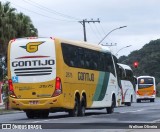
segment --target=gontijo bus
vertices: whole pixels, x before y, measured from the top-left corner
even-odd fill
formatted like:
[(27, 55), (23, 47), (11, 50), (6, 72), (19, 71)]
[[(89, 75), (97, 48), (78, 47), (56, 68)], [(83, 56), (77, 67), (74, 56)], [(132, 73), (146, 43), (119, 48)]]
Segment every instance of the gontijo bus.
[(156, 93), (155, 77), (151, 76), (141, 76), (137, 77), (136, 92), (136, 96), (137, 102), (139, 102), (144, 99), (148, 99), (152, 102), (153, 102), (155, 101)]
[(28, 118), (41, 117), (48, 117), (49, 112), (64, 111), (68, 112), (72, 116), (81, 116), (85, 115), (85, 109), (90, 108), (106, 108), (108, 113), (112, 113), (116, 104), (117, 88), (117, 82), (116, 77), (115, 66), (111, 52), (102, 47), (98, 45), (89, 44), (84, 42), (71, 41), (62, 39), (54, 38), (23, 38), (9, 41), (8, 52), (8, 70), (9, 86), (10, 94), (9, 99), (11, 108), (19, 110), (23, 110), (26, 114)]

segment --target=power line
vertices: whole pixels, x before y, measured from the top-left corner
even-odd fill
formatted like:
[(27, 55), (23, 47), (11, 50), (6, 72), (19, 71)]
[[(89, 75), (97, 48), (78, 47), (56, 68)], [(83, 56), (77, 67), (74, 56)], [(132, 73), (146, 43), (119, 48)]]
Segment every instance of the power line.
[(12, 3), (14, 5), (20, 8), (32, 13), (42, 16), (47, 18), (56, 20), (61, 21), (74, 22), (76, 21), (67, 20), (54, 18), (40, 13), (38, 13), (34, 11), (27, 9), (16, 4)]
[(96, 25), (97, 24), (94, 24), (95, 28), (97, 31), (97, 32), (101, 38), (103, 37), (98, 28)]
[(105, 31), (102, 26), (101, 23), (99, 23), (102, 31), (104, 34), (105, 35), (106, 34)]
[(90, 23), (93, 22), (91, 23), (99, 22), (100, 23), (99, 19), (95, 20), (91, 19), (89, 22), (87, 19), (83, 19), (82, 21), (79, 21), (83, 26), (84, 37), (84, 41), (87, 41), (86, 34), (86, 30), (85, 23)]
[(94, 30), (90, 23), (89, 24), (89, 25), (92, 31), (98, 40), (99, 39), (100, 39), (96, 32)]
[(27, 0), (23, 0), (24, 2), (34, 6), (45, 11), (50, 12), (48, 13), (53, 13), (62, 17), (64, 17), (68, 19), (70, 19), (79, 20), (79, 19), (65, 14), (58, 12), (52, 9), (52, 10), (38, 3), (34, 2), (30, 0), (25, 1)]

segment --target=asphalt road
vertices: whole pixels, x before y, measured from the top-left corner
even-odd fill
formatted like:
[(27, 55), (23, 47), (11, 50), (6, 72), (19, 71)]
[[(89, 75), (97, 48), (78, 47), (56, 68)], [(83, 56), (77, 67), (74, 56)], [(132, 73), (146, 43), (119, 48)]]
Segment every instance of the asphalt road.
[[(86, 112), (86, 116), (84, 117), (70, 117), (69, 118), (68, 113), (63, 112), (51, 113), (47, 119), (28, 119), (25, 114), (24, 112), (21, 112), (9, 114), (0, 115), (0, 123), (7, 124), (13, 123), (14, 124), (18, 123), (24, 125), (27, 123), (27, 125), (33, 124), (34, 125), (41, 125), (39, 126), (32, 126), (34, 127), (38, 127), (47, 128), (51, 130), (50, 128), (57, 128), (53, 130), (61, 129), (61, 131), (71, 129), (76, 129), (76, 131), (81, 131), (79, 130), (86, 129), (82, 131), (89, 131), (89, 129), (95, 130), (96, 132), (99, 128), (102, 132), (106, 130), (106, 128), (110, 130), (115, 129), (115, 131), (122, 129), (122, 131), (125, 129), (129, 129), (129, 131), (135, 131), (129, 127), (132, 127), (139, 128), (144, 126), (150, 128), (154, 128), (158, 125), (154, 123), (159, 123), (157, 128), (160, 128), (160, 98), (157, 98), (155, 102), (154, 103), (147, 101), (146, 101), (139, 103), (132, 103), (132, 106), (123, 106), (116, 108), (115, 107), (115, 112), (112, 114), (106, 114), (106, 110), (105, 109), (101, 110), (87, 110)], [(25, 127), (27, 126), (22, 126)]]

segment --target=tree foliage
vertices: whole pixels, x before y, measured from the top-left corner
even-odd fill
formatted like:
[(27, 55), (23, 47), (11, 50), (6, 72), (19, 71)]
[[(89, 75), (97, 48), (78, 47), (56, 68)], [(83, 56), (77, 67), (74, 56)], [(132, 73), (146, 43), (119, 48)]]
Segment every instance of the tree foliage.
[(37, 36), (37, 32), (38, 32), (36, 28), (34, 27), (30, 18), (22, 13), (15, 13), (16, 9), (11, 7), (9, 2), (4, 3), (0, 2), (0, 55), (5, 55), (6, 53), (8, 43), (10, 39), (17, 38), (32, 36)]
[(19, 38), (33, 36), (37, 36), (38, 32), (37, 30), (32, 23), (32, 22), (29, 16), (27, 16), (22, 13), (17, 13), (15, 8), (13, 8), (10, 6), (10, 2), (2, 3), (0, 0), (0, 80), (2, 80), (2, 75), (3, 75), (2, 71), (5, 71), (1, 69), (4, 67), (3, 65), (5, 61), (2, 61), (2, 58), (6, 57), (7, 48), (9, 40), (16, 38)]
[[(137, 76), (144, 75), (148, 75), (156, 77), (156, 83), (159, 83), (160, 81), (160, 39), (156, 39), (158, 40), (151, 41), (147, 44), (146, 44), (139, 50), (134, 51), (129, 54), (130, 55), (123, 57), (125, 56), (120, 57), (119, 60), (120, 63), (123, 63), (131, 66), (136, 77)], [(133, 63), (136, 61), (138, 61), (139, 65), (138, 68), (134, 68)]]

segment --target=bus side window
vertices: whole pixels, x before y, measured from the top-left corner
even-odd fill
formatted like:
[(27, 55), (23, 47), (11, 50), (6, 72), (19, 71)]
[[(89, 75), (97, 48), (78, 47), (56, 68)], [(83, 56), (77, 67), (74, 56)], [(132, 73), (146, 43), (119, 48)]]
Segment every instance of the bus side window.
[(74, 67), (74, 63), (71, 59), (70, 62), (70, 66)]
[(70, 66), (75, 67), (77, 67), (77, 57), (76, 48), (74, 47), (72, 47), (70, 51), (71, 54), (70, 59)]
[(70, 58), (69, 60), (70, 56), (69, 51), (69, 47), (68, 47), (64, 44), (62, 42), (62, 49), (64, 62), (68, 65), (70, 65)]
[(87, 48), (84, 52), (85, 67), (88, 69), (90, 69), (90, 57), (89, 50)]
[(78, 50), (78, 58), (79, 62), (77, 63), (79, 63), (79, 67), (82, 68), (86, 67), (85, 66), (84, 57), (84, 49), (79, 47)]
[(105, 54), (105, 58), (104, 63), (105, 61), (104, 65), (105, 67), (105, 71), (108, 72), (110, 71), (109, 68), (110, 70), (109, 66), (109, 62), (107, 56), (107, 54)]
[(105, 66), (106, 64), (106, 69), (105, 67), (106, 71), (110, 72), (115, 76), (114, 66), (113, 65), (113, 61), (111, 55), (112, 54), (106, 54), (105, 58), (107, 59), (105, 59), (106, 63)]
[(69, 52), (68, 50), (69, 57), (70, 58), (68, 58), (70, 62), (69, 66), (76, 67), (77, 54), (76, 53), (76, 47), (72, 46), (69, 46)]
[(78, 61), (77, 57), (78, 59), (77, 51), (77, 47), (63, 43), (61, 44), (62, 48), (62, 52), (64, 61), (68, 66), (74, 67), (78, 67), (78, 66), (77, 59)]
[(70, 54), (69, 58), (70, 64), (68, 65), (74, 67), (74, 58), (73, 47), (70, 47), (69, 50), (69, 54)]
[(105, 54), (104, 53), (100, 53), (99, 62), (100, 67), (99, 68), (100, 71), (105, 71)]
[(127, 79), (126, 78), (125, 70), (123, 68), (122, 75), (123, 80)]
[(91, 57), (89, 62), (90, 64), (90, 69), (93, 70), (95, 69), (93, 57), (92, 59)]
[(128, 77), (128, 73), (126, 69), (125, 70), (125, 80), (129, 80)]
[(98, 61), (99, 59), (97, 54), (95, 54), (97, 53), (93, 54), (93, 64), (94, 70), (98, 70), (99, 69), (98, 65)]
[(124, 74), (123, 70), (119, 65), (119, 73), (118, 76), (121, 77), (119, 78), (123, 80), (124, 78)]
[(97, 58), (97, 54), (96, 56), (95, 51), (93, 51), (89, 53), (89, 59), (90, 69), (93, 70), (98, 70)]
[(135, 76), (134, 79), (135, 84), (137, 84), (137, 78)]

